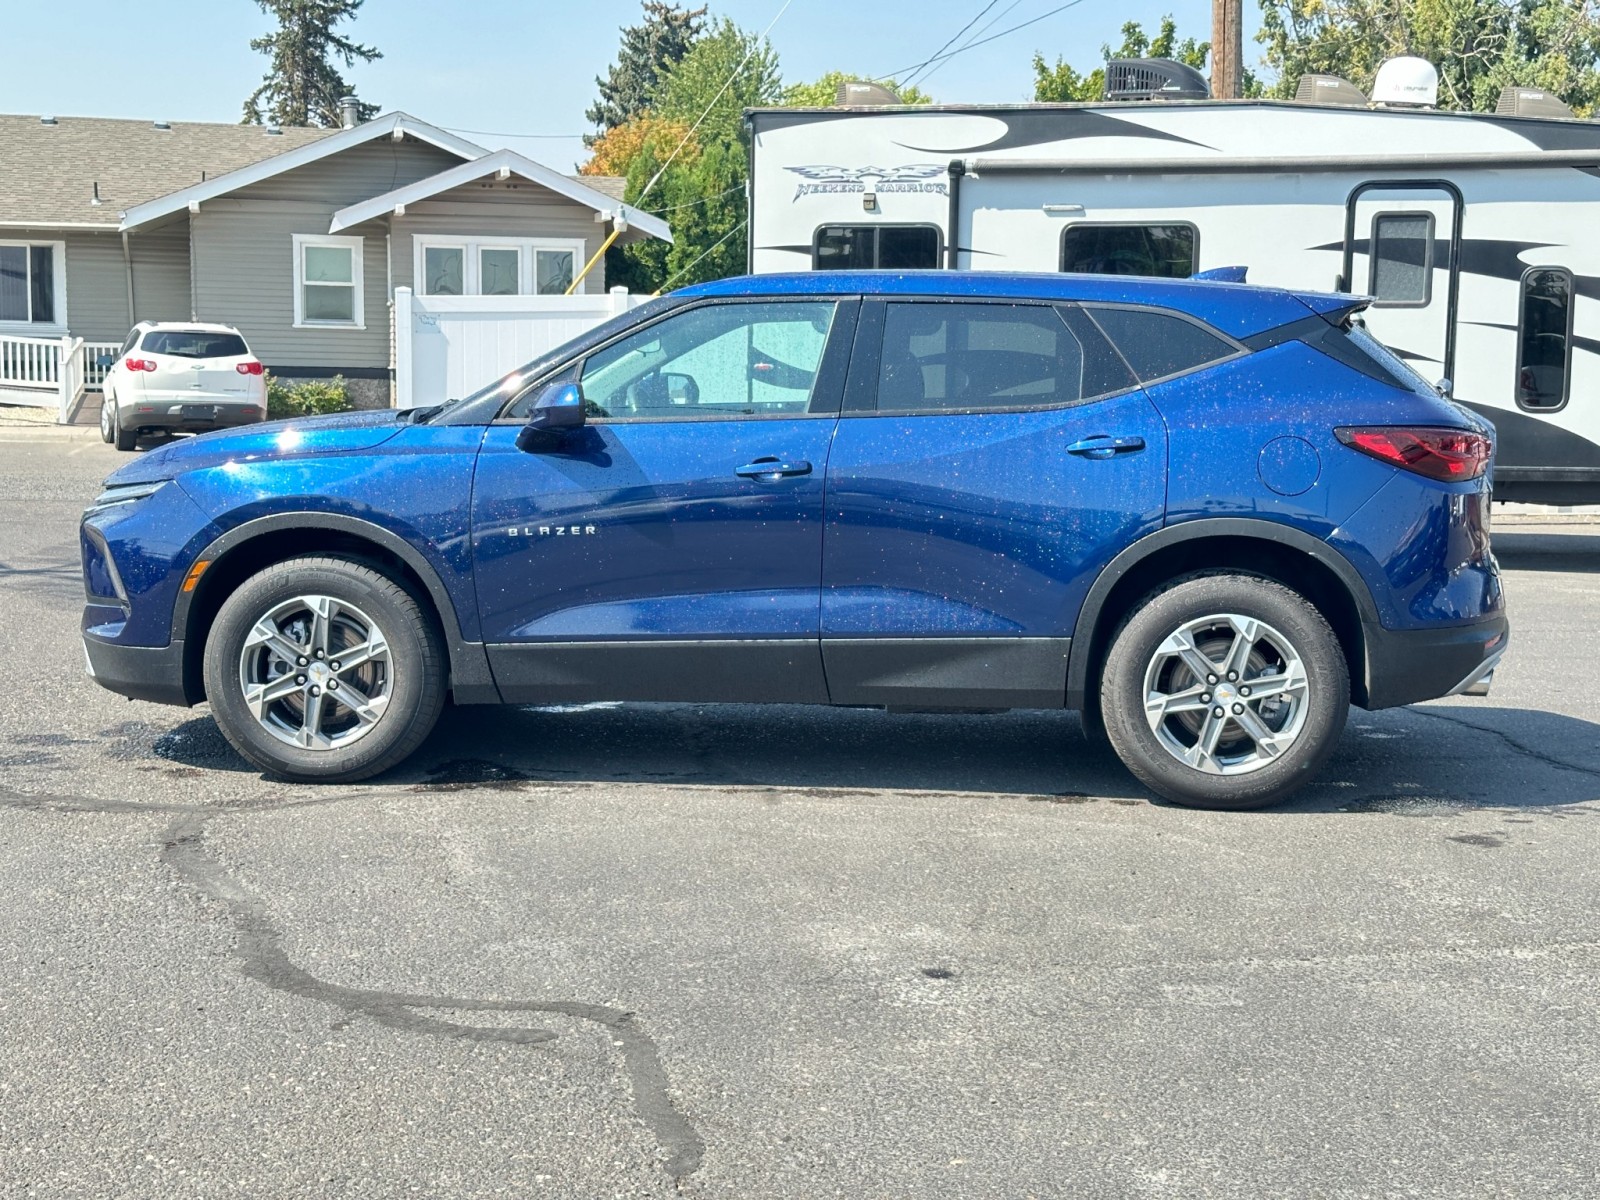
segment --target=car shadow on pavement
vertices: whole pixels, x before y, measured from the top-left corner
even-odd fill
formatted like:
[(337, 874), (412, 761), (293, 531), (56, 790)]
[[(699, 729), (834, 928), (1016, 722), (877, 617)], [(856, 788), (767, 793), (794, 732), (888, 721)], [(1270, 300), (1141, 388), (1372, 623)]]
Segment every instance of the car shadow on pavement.
[(1494, 552), (1503, 569), (1582, 573), (1600, 573), (1600, 532), (1542, 532), (1498, 530), (1493, 535)]
[[(528, 708), (448, 708), (432, 736), (409, 762), (371, 781), (372, 786), (444, 791), (638, 783), (732, 789), (898, 791), (1011, 796), (1067, 804), (1097, 800), (1157, 803), (1112, 755), (1088, 743), (1072, 713), (1029, 711), (999, 715), (899, 714), (840, 708), (642, 704), (596, 704)], [(1437, 704), (1373, 713), (1352, 709), (1345, 736), (1317, 779), (1298, 796), (1268, 812), (1430, 815), (1465, 809), (1537, 810), (1600, 802), (1600, 725), (1562, 714), (1506, 708)], [(226, 744), (211, 718), (199, 716), (155, 741), (157, 756), (192, 769), (255, 771)]]

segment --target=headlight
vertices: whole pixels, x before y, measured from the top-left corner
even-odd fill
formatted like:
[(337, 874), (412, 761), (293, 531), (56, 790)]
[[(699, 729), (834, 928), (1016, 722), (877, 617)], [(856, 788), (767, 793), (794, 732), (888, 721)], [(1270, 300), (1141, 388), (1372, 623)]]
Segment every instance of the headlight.
[(112, 506), (133, 502), (147, 498), (166, 486), (169, 480), (109, 486), (93, 501), (85, 513), (92, 513)]

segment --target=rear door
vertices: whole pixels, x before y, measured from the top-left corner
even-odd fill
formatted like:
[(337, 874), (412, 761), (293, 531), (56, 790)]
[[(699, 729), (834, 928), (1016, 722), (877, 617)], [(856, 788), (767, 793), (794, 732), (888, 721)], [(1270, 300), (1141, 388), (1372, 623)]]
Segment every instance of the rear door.
[(1129, 542), (1162, 524), (1167, 442), (1162, 419), (1096, 325), (1074, 306), (913, 299), (865, 302), (842, 416), (830, 458), (823, 556), (822, 643), (830, 699), (841, 704), (1060, 707), (1064, 704), (1067, 652), (1080, 604), (1098, 571)]
[(1454, 374), (1453, 322), (1459, 270), (1457, 229), (1460, 198), (1453, 188), (1438, 185), (1375, 181), (1360, 185), (1350, 196), (1347, 226), (1345, 281), (1347, 290), (1377, 297), (1363, 318), (1371, 333), (1431, 382)]
[(146, 332), (137, 355), (155, 364), (155, 369), (145, 374), (143, 398), (144, 402), (175, 404), (204, 411), (205, 417), (214, 413), (217, 402), (240, 403), (250, 402), (259, 388), (259, 377), (239, 373), (238, 365), (253, 360), (242, 337), (236, 333), (200, 330), (163, 329)]

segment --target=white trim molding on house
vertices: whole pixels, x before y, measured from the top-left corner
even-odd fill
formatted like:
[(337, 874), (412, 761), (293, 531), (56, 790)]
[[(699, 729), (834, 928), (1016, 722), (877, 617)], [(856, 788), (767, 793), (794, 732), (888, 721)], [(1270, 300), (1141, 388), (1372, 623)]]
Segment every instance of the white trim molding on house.
[(31, 337), (58, 337), (68, 332), (65, 245), (63, 241), (44, 239), (13, 240), (0, 238), (0, 333)]
[(294, 285), (293, 328), (365, 330), (364, 263), (364, 238), (294, 233), (292, 237)]

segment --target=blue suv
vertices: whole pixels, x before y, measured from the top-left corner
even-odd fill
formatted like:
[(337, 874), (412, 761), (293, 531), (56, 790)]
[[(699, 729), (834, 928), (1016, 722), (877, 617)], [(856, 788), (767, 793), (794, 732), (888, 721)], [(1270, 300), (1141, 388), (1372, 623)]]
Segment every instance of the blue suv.
[(1184, 804), (1241, 809), (1277, 801), (1311, 778), (1336, 744), (1352, 702), (1369, 710), (1484, 689), (1509, 635), (1489, 532), (1491, 427), (1440, 395), (1361, 329), (1362, 300), (1200, 281), (920, 272), (805, 274), (724, 280), (653, 300), (465, 399), (422, 410), (369, 412), (253, 427), (170, 443), (113, 474), (81, 524), (88, 670), (113, 692), (180, 706), (206, 701), (229, 742), (263, 771), (298, 780), (352, 781), (394, 766), (423, 743), (444, 704), (640, 701), (800, 703), (952, 711), (1071, 707), (1153, 791)]

